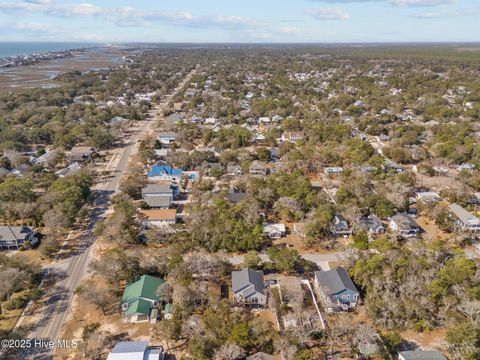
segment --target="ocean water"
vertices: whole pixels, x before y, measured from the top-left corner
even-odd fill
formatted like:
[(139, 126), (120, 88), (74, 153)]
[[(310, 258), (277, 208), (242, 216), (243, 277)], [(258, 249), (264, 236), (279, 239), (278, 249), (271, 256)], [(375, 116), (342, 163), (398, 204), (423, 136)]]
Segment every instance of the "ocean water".
[(96, 44), (89, 43), (67, 42), (0, 42), (0, 58), (20, 55), (54, 51), (94, 46)]

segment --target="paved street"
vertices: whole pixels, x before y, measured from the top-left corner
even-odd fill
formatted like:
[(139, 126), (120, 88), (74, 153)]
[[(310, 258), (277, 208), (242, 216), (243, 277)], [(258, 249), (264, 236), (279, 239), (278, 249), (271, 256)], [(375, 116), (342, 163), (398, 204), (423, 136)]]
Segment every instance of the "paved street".
[[(300, 255), (301, 257), (316, 264), (320, 269), (325, 270), (329, 270), (330, 268), (328, 262), (333, 261), (340, 261), (344, 260), (344, 254), (339, 252), (337, 253), (320, 254), (302, 253)], [(223, 258), (228, 261), (233, 265), (239, 265), (243, 263), (244, 255), (224, 255)], [(267, 254), (260, 254), (259, 256), (262, 262), (265, 262), (269, 260)]]
[[(85, 232), (74, 254), (66, 260), (62, 260), (60, 265), (45, 270), (48, 275), (62, 280), (56, 282), (54, 288), (50, 290), (51, 296), (40, 314), (31, 314), (39, 317), (33, 326), (22, 329), (27, 332), (27, 337), (33, 339), (48, 339), (55, 340), (60, 338), (62, 328), (69, 311), (74, 292), (80, 282), (88, 272), (88, 266), (93, 254), (93, 245), (95, 238), (92, 233), (95, 225), (108, 209), (111, 196), (118, 191), (120, 179), (127, 166), (131, 156), (137, 151), (138, 140), (144, 138), (152, 132), (157, 120), (157, 113), (163, 109), (177, 92), (189, 81), (194, 72), (193, 70), (179, 85), (172, 93), (164, 97), (161, 102), (152, 109), (148, 120), (142, 122), (141, 125), (127, 141), (125, 145), (115, 151), (115, 163), (111, 163), (107, 166), (113, 168), (112, 175), (106, 182), (96, 184), (93, 189), (97, 196), (96, 206), (92, 212)], [(47, 349), (30, 349), (19, 354), (21, 359), (52, 359), (52, 353)], [(18, 321), (20, 326), (25, 321), (25, 316)]]

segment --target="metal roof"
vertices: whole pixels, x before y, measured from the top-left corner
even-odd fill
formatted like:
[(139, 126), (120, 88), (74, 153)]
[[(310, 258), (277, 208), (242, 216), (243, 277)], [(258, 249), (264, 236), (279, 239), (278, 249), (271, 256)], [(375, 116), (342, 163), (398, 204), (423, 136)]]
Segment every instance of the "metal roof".
[(449, 205), (449, 210), (463, 223), (476, 224), (480, 224), (480, 219), (459, 205), (454, 203)]
[(147, 341), (134, 341), (132, 342), (118, 342), (114, 347), (111, 353), (120, 353), (143, 352), (147, 349), (148, 343)]

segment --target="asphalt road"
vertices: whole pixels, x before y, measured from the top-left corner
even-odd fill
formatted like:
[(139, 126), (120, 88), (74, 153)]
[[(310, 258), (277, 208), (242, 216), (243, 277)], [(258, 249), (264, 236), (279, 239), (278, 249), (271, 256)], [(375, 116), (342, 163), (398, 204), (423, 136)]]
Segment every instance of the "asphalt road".
[[(304, 259), (312, 262), (316, 264), (320, 269), (325, 270), (330, 270), (329, 262), (333, 261), (334, 262), (341, 261), (345, 259), (345, 254), (340, 252), (335, 253), (318, 254), (306, 253), (300, 253), (300, 256)], [(228, 261), (233, 265), (238, 265), (242, 264), (244, 259), (244, 255), (224, 255), (223, 258)], [(258, 255), (262, 262), (269, 261), (268, 255), (262, 253)]]
[[(52, 294), (42, 311), (36, 324), (25, 329), (28, 339), (41, 339), (58, 340), (62, 330), (63, 325), (68, 314), (75, 290), (81, 281), (88, 273), (88, 267), (93, 254), (93, 244), (95, 240), (92, 229), (109, 207), (110, 199), (118, 191), (120, 179), (128, 164), (130, 158), (136, 151), (138, 141), (151, 133), (156, 123), (156, 112), (161, 111), (189, 80), (194, 73), (195, 70), (187, 76), (171, 94), (165, 96), (160, 103), (155, 106), (150, 115), (148, 120), (142, 122), (141, 126), (130, 138), (122, 148), (116, 150), (121, 153), (111, 176), (107, 182), (98, 184), (92, 189), (97, 195), (96, 207), (92, 211), (87, 227), (75, 254), (68, 259), (66, 263), (62, 260), (62, 267), (54, 266), (47, 270), (49, 276), (53, 276), (59, 279), (52, 289), (45, 289)], [(21, 359), (49, 359), (53, 357), (51, 349), (43, 348), (31, 348), (16, 355)]]

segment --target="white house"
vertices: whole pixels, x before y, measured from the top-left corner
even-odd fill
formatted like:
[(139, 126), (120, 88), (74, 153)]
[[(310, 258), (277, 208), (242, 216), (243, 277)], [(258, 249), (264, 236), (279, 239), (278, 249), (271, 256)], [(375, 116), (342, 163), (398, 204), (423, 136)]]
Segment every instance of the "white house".
[(145, 228), (159, 228), (171, 226), (176, 223), (177, 215), (177, 209), (158, 209), (156, 210), (141, 210), (139, 214), (142, 214), (144, 218), (142, 222)]
[(280, 239), (280, 238), (285, 236), (286, 234), (286, 229), (284, 224), (280, 223), (275, 224), (267, 223), (262, 223), (262, 228), (265, 234), (271, 239)]
[(132, 342), (117, 342), (112, 350), (108, 355), (107, 360), (164, 360), (165, 356), (165, 353), (162, 347), (148, 347), (148, 343), (145, 341), (136, 341)]

